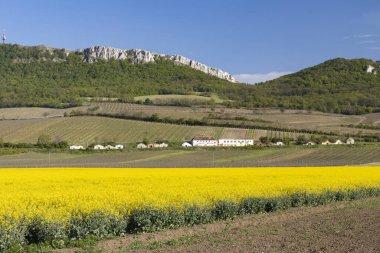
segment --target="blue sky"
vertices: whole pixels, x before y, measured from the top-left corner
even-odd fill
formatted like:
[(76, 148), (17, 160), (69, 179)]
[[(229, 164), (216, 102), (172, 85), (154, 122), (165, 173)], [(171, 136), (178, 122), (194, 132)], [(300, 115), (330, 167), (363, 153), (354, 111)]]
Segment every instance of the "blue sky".
[(316, 1), (296, 0), (223, 0), (141, 0), (137, 1), (121, 0), (45, 0), (0, 0), (0, 29), (5, 29), (8, 37), (8, 42), (26, 45), (38, 45), (42, 44), (54, 47), (74, 49), (83, 48), (93, 45), (105, 45), (127, 49), (132, 48), (140, 48), (166, 54), (180, 54), (237, 75), (240, 80), (251, 82), (275, 77), (281, 74), (297, 71), (335, 57), (356, 58), (361, 57), (380, 60), (380, 0), (320, 0)]

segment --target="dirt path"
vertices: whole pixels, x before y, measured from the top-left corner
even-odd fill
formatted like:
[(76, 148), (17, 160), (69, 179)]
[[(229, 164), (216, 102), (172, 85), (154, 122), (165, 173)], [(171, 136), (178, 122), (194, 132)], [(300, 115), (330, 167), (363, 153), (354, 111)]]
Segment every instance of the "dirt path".
[[(211, 224), (154, 233), (150, 234), (132, 235), (112, 240), (101, 241), (95, 248), (101, 252), (380, 252), (380, 197), (350, 202), (342, 202), (320, 207), (310, 208), (297, 208), (282, 212), (268, 214), (252, 215), (243, 216), (231, 221), (223, 221)], [(79, 250), (69, 249), (59, 252), (82, 252)]]

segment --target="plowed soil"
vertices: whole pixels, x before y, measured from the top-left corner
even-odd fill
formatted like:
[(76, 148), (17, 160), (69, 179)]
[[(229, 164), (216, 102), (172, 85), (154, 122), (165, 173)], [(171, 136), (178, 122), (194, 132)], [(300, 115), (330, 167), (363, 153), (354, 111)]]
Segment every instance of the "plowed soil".
[[(380, 252), (380, 197), (348, 202), (341, 202), (320, 207), (296, 208), (286, 211), (267, 214), (261, 214), (242, 216), (230, 221), (222, 221), (212, 224), (191, 227), (148, 234), (130, 235), (120, 238), (99, 242), (93, 250), (103, 252)], [(84, 252), (80, 249), (66, 249), (59, 252)]]

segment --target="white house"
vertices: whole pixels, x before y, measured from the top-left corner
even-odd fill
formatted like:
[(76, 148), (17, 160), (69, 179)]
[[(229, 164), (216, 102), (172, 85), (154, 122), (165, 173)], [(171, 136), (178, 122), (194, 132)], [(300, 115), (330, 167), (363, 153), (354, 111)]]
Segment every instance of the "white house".
[(310, 141), (305, 144), (303, 145), (308, 146), (314, 146), (315, 144), (316, 143)]
[(375, 69), (376, 68), (370, 65), (368, 65), (366, 69), (366, 72), (369, 73), (373, 73)]
[(351, 145), (355, 144), (355, 140), (351, 137), (346, 140), (346, 144)]
[(97, 144), (99, 145), (95, 145), (93, 149), (96, 150), (105, 150), (106, 149), (103, 145)]
[(108, 145), (104, 147), (106, 148), (104, 149), (111, 150), (115, 149), (115, 147), (111, 145)]
[(218, 142), (218, 146), (230, 146), (237, 147), (250, 146), (254, 145), (254, 140), (252, 139), (219, 139)]
[(218, 142), (215, 138), (208, 136), (205, 136), (201, 137), (194, 137), (192, 140), (192, 146), (197, 147), (195, 146), (204, 147), (214, 147), (218, 146)]
[(114, 147), (114, 148), (118, 150), (123, 150), (124, 148), (124, 146), (120, 144), (119, 144)]
[(84, 150), (84, 147), (83, 146), (79, 146), (73, 145), (74, 146), (70, 146), (69, 149), (72, 150)]
[(334, 143), (332, 143), (328, 140), (325, 141), (320, 144), (325, 145), (330, 145)]
[(272, 145), (279, 146), (284, 146), (286, 145), (282, 142), (280, 141), (275, 143)]
[(339, 145), (340, 145), (344, 143), (340, 140), (338, 140), (334, 143), (332, 144)]
[(137, 146), (138, 149), (143, 149), (147, 148), (147, 145), (143, 143), (139, 143)]
[(185, 148), (192, 147), (192, 145), (188, 142), (184, 142), (181, 146)]

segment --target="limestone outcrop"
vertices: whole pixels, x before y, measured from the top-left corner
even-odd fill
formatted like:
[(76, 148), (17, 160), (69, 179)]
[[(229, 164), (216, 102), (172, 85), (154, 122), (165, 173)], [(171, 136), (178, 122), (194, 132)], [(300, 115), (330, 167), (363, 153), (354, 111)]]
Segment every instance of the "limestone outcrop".
[(177, 64), (185, 65), (197, 70), (216, 77), (232, 82), (236, 82), (235, 78), (230, 74), (217, 68), (213, 68), (199, 62), (192, 60), (180, 55), (168, 55), (160, 54), (144, 50), (138, 49), (125, 50), (111, 47), (101, 46), (93, 46), (83, 50), (83, 62), (87, 62), (91, 63), (95, 62), (99, 60), (103, 60), (107, 61), (112, 59), (119, 60), (124, 60), (128, 59), (137, 64), (149, 63), (154, 62), (160, 57), (166, 59), (170, 60)]

